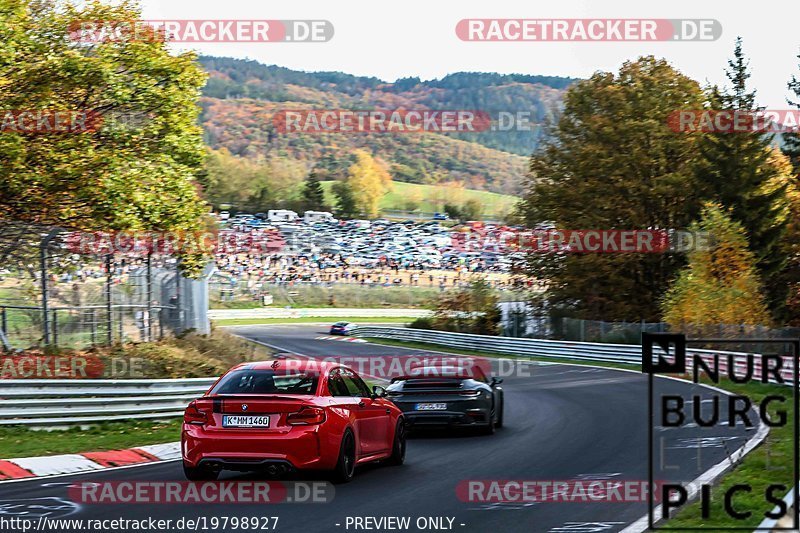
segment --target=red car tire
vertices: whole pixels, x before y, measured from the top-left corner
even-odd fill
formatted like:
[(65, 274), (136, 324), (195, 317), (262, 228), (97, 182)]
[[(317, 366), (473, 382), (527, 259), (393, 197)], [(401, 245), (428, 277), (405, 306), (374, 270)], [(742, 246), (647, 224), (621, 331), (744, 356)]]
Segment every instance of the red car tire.
[(336, 466), (333, 472), (332, 481), (337, 484), (342, 484), (350, 482), (354, 478), (356, 458), (356, 451), (355, 440), (351, 431), (348, 428), (343, 437)]

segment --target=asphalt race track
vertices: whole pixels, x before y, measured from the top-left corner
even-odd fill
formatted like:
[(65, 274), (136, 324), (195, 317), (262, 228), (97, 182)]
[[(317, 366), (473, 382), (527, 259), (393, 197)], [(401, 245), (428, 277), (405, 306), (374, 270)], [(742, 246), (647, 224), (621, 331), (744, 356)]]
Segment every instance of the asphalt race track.
[[(225, 505), (71, 505), (66, 487), (77, 482), (117, 480), (159, 481), (184, 479), (179, 461), (87, 474), (0, 484), (0, 517), (17, 516), (27, 511), (35, 516), (39, 509), (53, 509), (54, 515), (72, 518), (171, 518), (207, 516), (278, 516), (277, 532), (328, 532), (357, 531), (346, 527), (348, 517), (411, 517), (411, 531), (419, 531), (414, 524), (417, 517), (443, 517), (452, 519), (452, 530), (475, 532), (612, 532), (621, 530), (647, 513), (647, 503), (594, 502), (590, 503), (470, 503), (460, 501), (455, 494), (458, 483), (465, 480), (578, 480), (582, 479), (647, 480), (648, 451), (647, 412), (647, 380), (642, 374), (569, 365), (524, 363), (529, 375), (505, 376), (505, 426), (492, 436), (433, 433), (413, 435), (409, 440), (406, 464), (400, 467), (365, 467), (358, 470), (354, 482), (336, 487), (335, 500), (329, 504)], [(656, 442), (664, 451), (664, 459), (655, 478), (663, 480), (691, 480), (720, 461), (754, 435), (755, 429), (738, 427), (657, 429)], [(319, 325), (237, 327), (237, 334), (269, 344), (278, 350), (311, 356), (356, 355), (409, 355), (406, 349), (362, 343), (326, 341), (327, 329)], [(675, 380), (657, 379), (659, 392), (708, 395), (708, 390)], [(252, 475), (226, 473), (222, 479), (255, 479)], [(705, 439), (700, 454), (695, 441), (699, 436)]]

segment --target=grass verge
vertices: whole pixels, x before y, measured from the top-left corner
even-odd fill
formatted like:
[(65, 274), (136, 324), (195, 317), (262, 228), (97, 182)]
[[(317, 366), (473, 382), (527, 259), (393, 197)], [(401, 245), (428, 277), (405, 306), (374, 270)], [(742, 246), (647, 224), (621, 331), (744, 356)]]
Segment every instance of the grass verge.
[(218, 319), (213, 321), (215, 326), (257, 325), (264, 324), (298, 324), (317, 323), (329, 325), (335, 322), (341, 321), (376, 324), (381, 323), (408, 323), (414, 320), (414, 317), (388, 317), (384, 318), (376, 317), (299, 317), (297, 318), (256, 318), (234, 319)]
[(173, 442), (180, 439), (181, 419), (166, 421), (147, 421), (109, 422), (83, 429), (76, 427), (64, 430), (46, 431), (37, 431), (22, 427), (0, 427), (0, 458), (7, 458), (29, 457), (122, 449), (160, 443)]

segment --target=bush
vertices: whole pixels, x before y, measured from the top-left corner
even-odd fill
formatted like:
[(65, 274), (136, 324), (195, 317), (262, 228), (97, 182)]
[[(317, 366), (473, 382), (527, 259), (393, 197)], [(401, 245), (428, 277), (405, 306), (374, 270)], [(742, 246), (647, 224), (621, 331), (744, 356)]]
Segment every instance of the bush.
[(409, 328), (420, 329), (433, 329), (433, 322), (431, 317), (418, 317), (408, 325)]

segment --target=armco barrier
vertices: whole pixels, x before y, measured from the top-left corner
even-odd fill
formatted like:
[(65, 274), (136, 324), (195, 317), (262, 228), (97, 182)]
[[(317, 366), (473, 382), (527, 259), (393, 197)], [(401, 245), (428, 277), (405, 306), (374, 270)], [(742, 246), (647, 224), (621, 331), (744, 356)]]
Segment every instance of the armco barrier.
[[(379, 338), (410, 342), (428, 343), (453, 348), (516, 356), (633, 364), (641, 364), (641, 345), (631, 345), (579, 342), (491, 336), (416, 329), (372, 326), (361, 326), (354, 329), (352, 335), (356, 337)], [(737, 369), (744, 368), (747, 363), (746, 358), (749, 354), (742, 352), (719, 351), (696, 349), (687, 349), (688, 354), (696, 354), (701, 356), (703, 360), (710, 361), (715, 357), (719, 358), (719, 370), (727, 373), (727, 362), (729, 358), (735, 363)], [(793, 359), (785, 358), (781, 376), (788, 381), (792, 381), (793, 371)], [(760, 371), (760, 358), (756, 357), (754, 363), (756, 373)], [(692, 358), (687, 357), (688, 369), (692, 369)]]
[(133, 419), (165, 419), (181, 416), (187, 404), (204, 393), (215, 382), (217, 378), (194, 378), (188, 379), (122, 380), (0, 380), (0, 426), (23, 425), (34, 427), (46, 427), (87, 424), (109, 421)]

